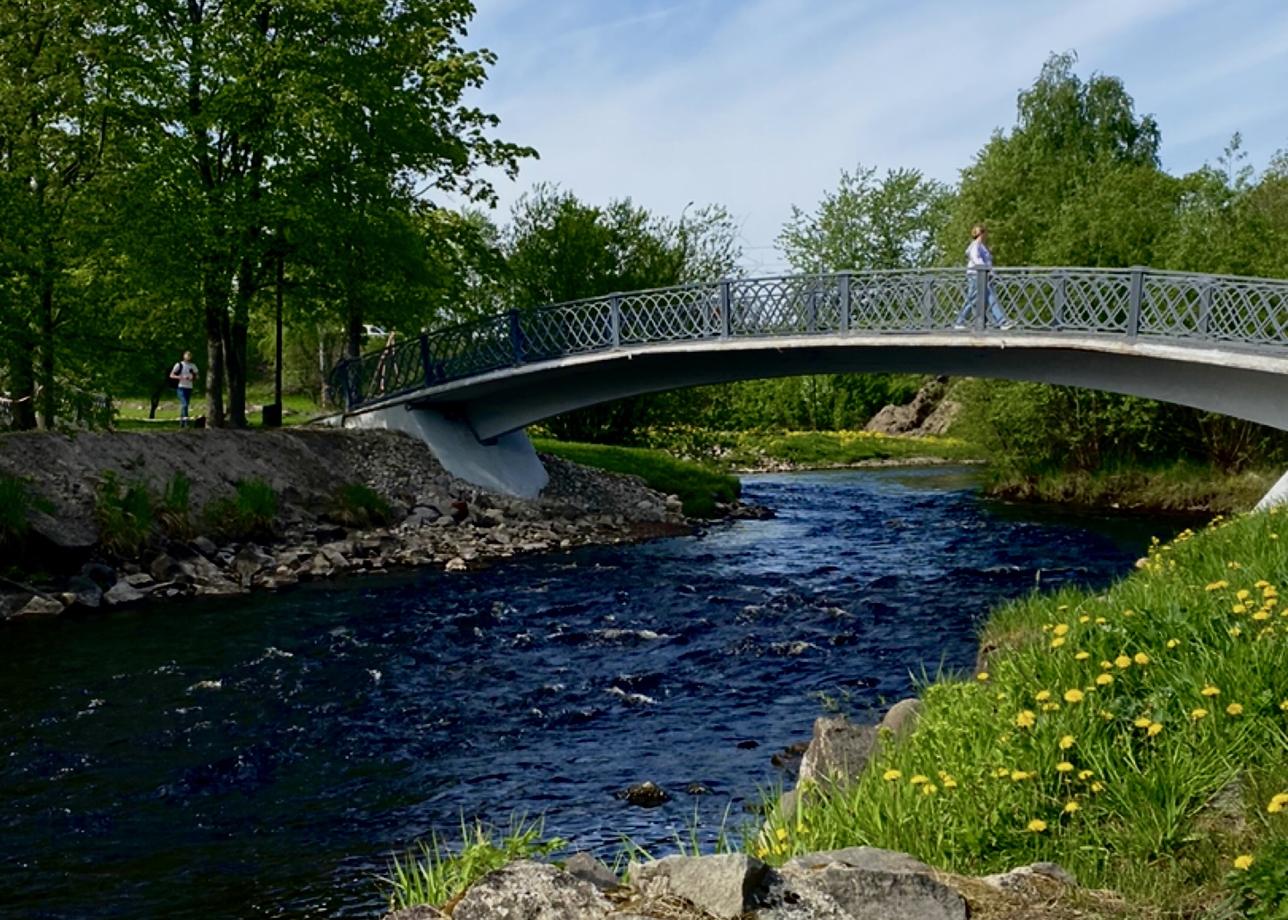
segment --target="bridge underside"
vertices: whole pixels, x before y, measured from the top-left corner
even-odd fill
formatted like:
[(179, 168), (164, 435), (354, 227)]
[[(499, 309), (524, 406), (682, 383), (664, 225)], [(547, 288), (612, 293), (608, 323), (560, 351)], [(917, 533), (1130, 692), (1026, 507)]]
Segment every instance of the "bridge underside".
[(410, 408), (431, 408), (467, 423), (480, 440), (487, 441), (564, 412), (634, 395), (737, 380), (822, 373), (905, 372), (1011, 379), (1070, 385), (1146, 397), (1232, 416), (1288, 431), (1288, 360), (1236, 351), (1179, 345), (1036, 336), (885, 335), (701, 341), (649, 346), (561, 358), (503, 370), (468, 380), (404, 394), (382, 406), (404, 403)]

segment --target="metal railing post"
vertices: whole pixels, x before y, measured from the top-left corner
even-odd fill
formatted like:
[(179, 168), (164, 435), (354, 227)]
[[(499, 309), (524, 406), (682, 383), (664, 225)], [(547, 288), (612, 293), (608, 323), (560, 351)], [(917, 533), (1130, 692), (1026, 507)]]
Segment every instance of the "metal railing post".
[(821, 279), (815, 279), (809, 291), (807, 299), (807, 332), (814, 335), (817, 331), (818, 307), (818, 286)]
[(990, 281), (989, 270), (985, 268), (976, 268), (975, 275), (977, 288), (973, 328), (978, 331), (983, 331), (986, 324), (987, 301), (988, 295), (988, 286)]
[(611, 346), (615, 348), (620, 347), (621, 343), (621, 297), (617, 294), (611, 295), (610, 306), (610, 332)]
[(524, 346), (518, 309), (511, 309), (508, 314), (509, 324), (509, 334), (512, 348), (513, 360), (514, 365), (522, 364), (524, 360)]
[(1129, 310), (1127, 326), (1127, 336), (1129, 340), (1135, 340), (1139, 332), (1142, 302), (1144, 277), (1144, 269), (1135, 265), (1131, 270), (1131, 276), (1129, 302)]
[(923, 328), (928, 330), (933, 328), (933, 318), (934, 296), (933, 286), (934, 282), (933, 277), (927, 276), (923, 281), (922, 307), (923, 315)]
[(1053, 327), (1058, 330), (1064, 326), (1064, 318), (1067, 302), (1067, 275), (1063, 272), (1059, 272), (1056, 277), (1055, 298), (1053, 320)]
[(850, 283), (851, 277), (849, 273), (844, 273), (839, 276), (840, 314), (840, 334), (847, 334), (850, 327), (851, 295), (851, 288)]
[(726, 339), (732, 337), (732, 297), (731, 282), (723, 279), (720, 283), (720, 308), (721, 326), (720, 337)]

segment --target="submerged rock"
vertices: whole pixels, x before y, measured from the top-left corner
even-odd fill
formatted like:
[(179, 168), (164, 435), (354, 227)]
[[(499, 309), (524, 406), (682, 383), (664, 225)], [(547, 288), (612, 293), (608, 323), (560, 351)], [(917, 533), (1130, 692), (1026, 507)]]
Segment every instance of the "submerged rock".
[(617, 793), (617, 797), (626, 801), (630, 804), (645, 808), (658, 807), (671, 799), (667, 792), (650, 781), (646, 781), (627, 788)]

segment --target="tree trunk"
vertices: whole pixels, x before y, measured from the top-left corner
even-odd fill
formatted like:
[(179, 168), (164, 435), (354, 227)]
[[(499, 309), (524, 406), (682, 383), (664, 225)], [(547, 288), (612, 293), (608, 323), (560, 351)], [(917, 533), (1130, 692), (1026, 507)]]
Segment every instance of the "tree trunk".
[(223, 395), (223, 385), (225, 376), (222, 327), (225, 320), (225, 309), (222, 302), (215, 295), (217, 281), (208, 274), (204, 286), (204, 306), (207, 347), (207, 425), (215, 427), (224, 427), (225, 421)]
[(41, 426), (46, 430), (53, 430), (56, 422), (56, 384), (54, 378), (55, 365), (54, 342), (55, 337), (54, 322), (54, 299), (52, 267), (47, 266), (41, 277), (40, 316), (40, 381), (42, 389), (40, 402)]
[[(36, 426), (36, 415), (34, 402), (35, 390), (34, 353), (29, 349), (20, 347), (14, 352), (10, 365), (10, 376), (12, 404), (12, 427), (17, 430), (33, 430)], [(19, 332), (19, 338), (29, 339), (31, 334), (23, 327)]]

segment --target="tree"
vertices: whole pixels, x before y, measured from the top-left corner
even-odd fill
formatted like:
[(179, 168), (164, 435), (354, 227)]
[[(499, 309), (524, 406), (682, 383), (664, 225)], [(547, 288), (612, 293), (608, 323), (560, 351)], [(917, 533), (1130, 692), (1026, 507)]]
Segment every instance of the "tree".
[(944, 219), (952, 195), (947, 187), (913, 169), (892, 169), (878, 180), (875, 168), (859, 166), (852, 174), (843, 170), (837, 191), (827, 192), (813, 213), (806, 213), (793, 204), (791, 216), (778, 238), (778, 246), (797, 272), (912, 268), (929, 264), (934, 254), (934, 235)]

